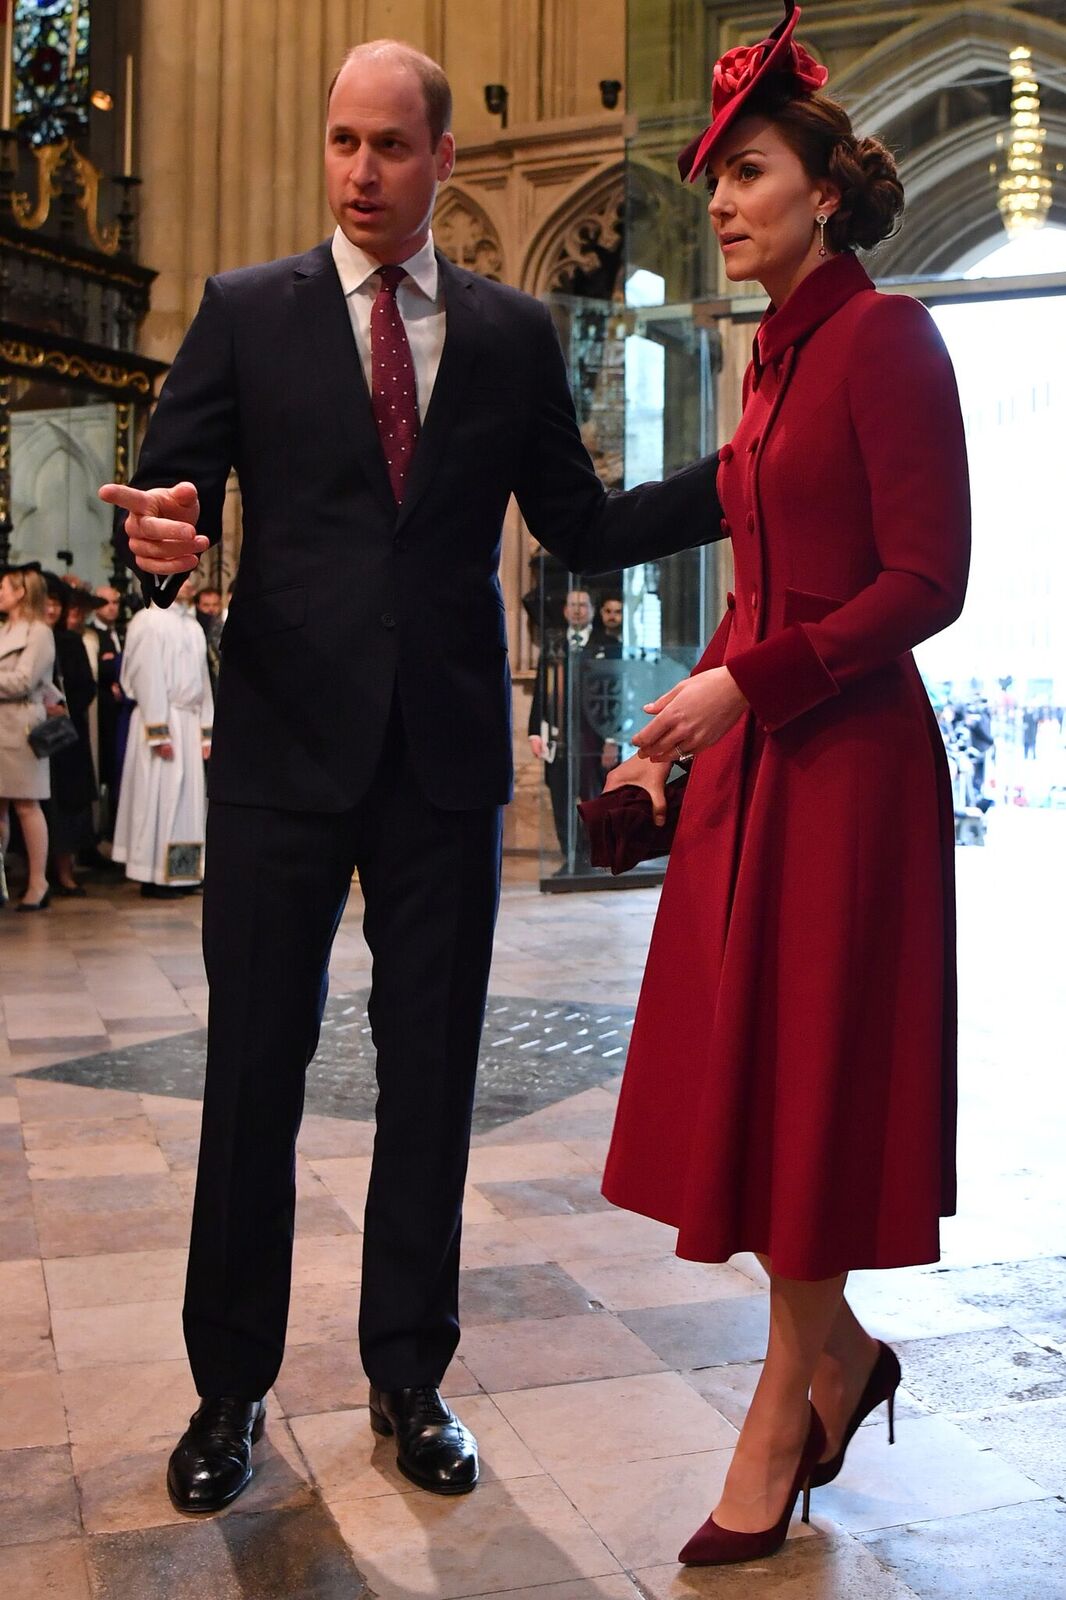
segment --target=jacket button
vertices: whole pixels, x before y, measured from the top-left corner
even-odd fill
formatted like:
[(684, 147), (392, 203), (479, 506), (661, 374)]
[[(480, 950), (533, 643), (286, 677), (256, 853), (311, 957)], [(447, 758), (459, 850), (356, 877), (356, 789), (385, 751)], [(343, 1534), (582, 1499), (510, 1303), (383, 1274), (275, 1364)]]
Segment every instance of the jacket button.
[(382, 626), (388, 629), (393, 629), (396, 625), (396, 618), (390, 613), (383, 613), (380, 619)]
[(722, 534), (728, 536), (732, 530), (727, 519), (723, 517), (720, 523), (720, 527)]
[(749, 512), (746, 522), (747, 529), (749, 533), (754, 533), (756, 524), (755, 524), (754, 514)]
[(719, 452), (719, 462), (723, 465), (729, 465), (732, 461), (734, 457), (734, 450), (731, 445), (727, 444), (722, 446)]

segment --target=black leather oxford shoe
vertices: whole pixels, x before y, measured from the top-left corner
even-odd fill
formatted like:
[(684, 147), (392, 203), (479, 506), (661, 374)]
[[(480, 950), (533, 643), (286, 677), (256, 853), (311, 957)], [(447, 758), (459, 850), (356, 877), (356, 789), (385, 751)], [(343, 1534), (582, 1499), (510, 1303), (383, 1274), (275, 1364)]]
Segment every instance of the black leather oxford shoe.
[(170, 1458), (167, 1475), (168, 1492), (175, 1509), (191, 1515), (218, 1511), (238, 1497), (252, 1478), (251, 1450), (264, 1432), (266, 1411), (263, 1400), (250, 1402), (227, 1397), (204, 1398)]
[(421, 1488), (440, 1494), (459, 1494), (468, 1492), (476, 1486), (479, 1472), (476, 1440), (443, 1401), (436, 1387), (423, 1386), (383, 1392), (372, 1387), (370, 1395), (370, 1421), (376, 1434), (397, 1439), (397, 1465), (407, 1478)]

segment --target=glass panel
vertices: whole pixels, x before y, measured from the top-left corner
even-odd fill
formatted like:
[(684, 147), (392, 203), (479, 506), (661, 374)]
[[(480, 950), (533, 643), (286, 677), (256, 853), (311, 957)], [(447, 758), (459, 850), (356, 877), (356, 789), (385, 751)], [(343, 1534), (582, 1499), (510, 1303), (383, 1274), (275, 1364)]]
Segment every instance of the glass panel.
[(17, 561), (39, 560), (44, 569), (73, 574), (92, 587), (108, 579), (113, 567), (111, 512), (97, 497), (98, 485), (111, 479), (114, 470), (116, 407), (58, 384), (11, 378), (11, 560)]
[(15, 113), (21, 140), (36, 145), (54, 143), (88, 133), (90, 78), (90, 0), (13, 0), (15, 22), (14, 35)]
[[(651, 864), (617, 880), (590, 867), (576, 803), (599, 794), (612, 767), (634, 751), (630, 738), (648, 719), (641, 708), (686, 676), (700, 655), (716, 599), (716, 573), (700, 548), (662, 562), (590, 577), (569, 573), (547, 553), (541, 555), (535, 608), (539, 657), (529, 728), (534, 751), (545, 765), (540, 830), (542, 888), (553, 890), (609, 886), (626, 887), (658, 880), (663, 863)], [(626, 304), (559, 294), (551, 304), (568, 360), (581, 430), (602, 478), (611, 487), (627, 487), (660, 477), (704, 453), (713, 430), (711, 379), (716, 336), (662, 307), (663, 279), (637, 273), (626, 284)], [(693, 529), (694, 541), (706, 530)]]

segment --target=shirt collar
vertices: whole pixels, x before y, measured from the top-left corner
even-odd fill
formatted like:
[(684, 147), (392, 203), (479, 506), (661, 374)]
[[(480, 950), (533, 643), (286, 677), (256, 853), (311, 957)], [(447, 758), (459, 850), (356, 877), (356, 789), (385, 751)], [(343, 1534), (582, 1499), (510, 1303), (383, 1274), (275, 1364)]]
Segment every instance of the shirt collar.
[[(332, 254), (345, 297), (365, 287), (368, 281), (378, 273), (381, 264), (361, 248), (348, 239), (338, 225), (335, 231), (331, 246)], [(433, 236), (431, 231), (425, 244), (415, 253), (401, 263), (413, 285), (431, 302), (436, 303), (439, 289), (439, 268), (435, 252)]]

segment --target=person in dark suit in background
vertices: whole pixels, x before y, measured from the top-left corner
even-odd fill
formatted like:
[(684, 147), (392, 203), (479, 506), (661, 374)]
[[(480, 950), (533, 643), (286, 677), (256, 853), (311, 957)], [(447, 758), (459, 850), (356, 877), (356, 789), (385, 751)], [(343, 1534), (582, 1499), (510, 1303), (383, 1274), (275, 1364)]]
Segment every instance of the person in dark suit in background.
[[(292, 1250), (295, 1136), (325, 1000), (330, 949), (357, 866), (374, 969), (371, 1009), (379, 1089), (374, 1160), (367, 1201), (359, 1330), (374, 1430), (395, 1437), (399, 1466), (417, 1486), (448, 1494), (472, 1489), (478, 1474), (476, 1443), (437, 1391), (457, 1344), (460, 1223), (476, 1068), (499, 887), (502, 809), (512, 789), (511, 699), (505, 611), (497, 575), (503, 517), (513, 491), (533, 534), (577, 571), (616, 570), (719, 535), (714, 458), (661, 483), (609, 496), (581, 444), (559, 343), (547, 308), (524, 294), (457, 268), (433, 250), (430, 222), (437, 190), (455, 164), (447, 79), (429, 58), (389, 40), (353, 49), (330, 87), (325, 148), (326, 184), (337, 232), (305, 255), (212, 277), (149, 424), (133, 486), (105, 485), (101, 496), (128, 513), (122, 537), (153, 601), (163, 605), (219, 535), (227, 475), (236, 464), (243, 493), (243, 554), (226, 625), (210, 784), (203, 936), (211, 999), (204, 1114), (184, 1317), (189, 1356), (202, 1403), (170, 1460), (168, 1489), (182, 1511), (214, 1511), (243, 1490), (284, 1346)], [(425, 628), (442, 607), (463, 620), (456, 629)]]

